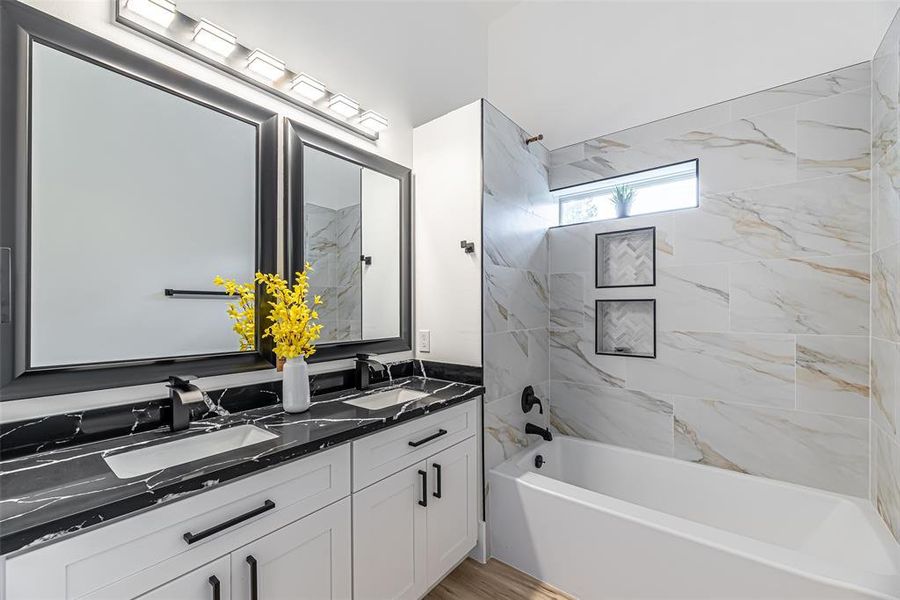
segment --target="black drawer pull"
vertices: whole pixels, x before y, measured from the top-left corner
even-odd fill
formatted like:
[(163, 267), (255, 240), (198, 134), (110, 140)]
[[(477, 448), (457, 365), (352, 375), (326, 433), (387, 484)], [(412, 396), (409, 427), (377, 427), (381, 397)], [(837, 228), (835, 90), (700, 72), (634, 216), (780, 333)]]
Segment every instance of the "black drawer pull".
[(439, 431), (432, 435), (418, 441), (409, 441), (408, 445), (412, 447), (417, 447), (444, 435), (448, 433), (445, 429), (439, 429)]
[(208, 581), (212, 588), (212, 600), (221, 600), (220, 580), (214, 575), (209, 577)]
[(418, 474), (419, 474), (422, 480), (422, 487), (421, 498), (418, 502), (419, 506), (427, 507), (427, 475), (426, 471), (422, 470), (418, 470)]
[(258, 563), (254, 556), (248, 554), (246, 561), (250, 567), (250, 596), (251, 600), (258, 600), (259, 596), (258, 583)]
[(183, 534), (183, 538), (188, 544), (192, 544), (222, 531), (228, 528), (275, 508), (275, 503), (267, 499), (262, 506), (205, 530), (195, 534), (188, 532)]
[(433, 467), (436, 473), (436, 491), (432, 495), (436, 498), (440, 499), (442, 496), (442, 476), (441, 465), (437, 463), (433, 463)]

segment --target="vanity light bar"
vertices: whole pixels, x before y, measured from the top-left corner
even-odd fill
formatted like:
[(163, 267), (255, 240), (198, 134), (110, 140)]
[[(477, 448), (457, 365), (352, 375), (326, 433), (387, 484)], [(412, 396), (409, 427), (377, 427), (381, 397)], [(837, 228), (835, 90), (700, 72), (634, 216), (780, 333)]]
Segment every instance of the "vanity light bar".
[(366, 110), (360, 117), (359, 122), (360, 126), (376, 133), (382, 131), (388, 127), (388, 121), (384, 116), (374, 111)]
[(328, 104), (329, 109), (345, 118), (350, 118), (359, 114), (360, 108), (360, 104), (343, 94), (339, 93), (332, 96), (329, 101)]
[(194, 29), (193, 39), (195, 43), (221, 56), (226, 57), (232, 53), (236, 46), (236, 36), (205, 19), (201, 19)]
[(308, 74), (290, 69), (285, 62), (258, 48), (249, 47), (239, 42), (234, 34), (203, 18), (195, 18), (176, 9), (176, 0), (115, 0), (116, 22), (192, 57), (301, 110), (371, 141), (378, 141), (380, 132), (388, 126), (388, 121), (383, 115), (366, 109), (345, 94), (331, 91), (320, 81)]
[(175, 17), (176, 13), (175, 2), (170, 0), (126, 0), (125, 7), (129, 10), (163, 27), (167, 28), (171, 24)]
[(274, 82), (284, 75), (285, 67), (285, 63), (271, 55), (258, 48), (251, 52), (247, 59), (247, 69), (261, 76), (270, 81)]
[(327, 94), (327, 90), (324, 84), (305, 73), (301, 73), (292, 80), (291, 89), (294, 93), (312, 102), (316, 102), (322, 98)]

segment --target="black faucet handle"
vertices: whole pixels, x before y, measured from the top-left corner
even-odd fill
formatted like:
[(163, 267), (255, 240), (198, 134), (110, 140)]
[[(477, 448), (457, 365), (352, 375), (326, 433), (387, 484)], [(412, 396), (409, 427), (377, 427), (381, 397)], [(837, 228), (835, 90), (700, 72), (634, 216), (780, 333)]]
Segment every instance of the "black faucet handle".
[(524, 388), (521, 397), (521, 405), (524, 413), (528, 413), (535, 404), (537, 404), (539, 408), (539, 413), (543, 415), (543, 407), (541, 402), (535, 395), (533, 387), (529, 385)]
[(187, 391), (192, 390), (195, 386), (189, 382), (197, 377), (189, 374), (182, 376), (169, 376), (168, 379), (167, 387), (183, 391)]

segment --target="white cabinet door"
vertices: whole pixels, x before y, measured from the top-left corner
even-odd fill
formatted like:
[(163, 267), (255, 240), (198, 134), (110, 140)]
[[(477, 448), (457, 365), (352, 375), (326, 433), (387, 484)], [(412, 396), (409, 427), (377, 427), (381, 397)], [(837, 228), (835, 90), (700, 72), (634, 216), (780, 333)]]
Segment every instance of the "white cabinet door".
[(351, 503), (348, 497), (236, 550), (231, 555), (233, 597), (237, 600), (338, 600), (351, 598)]
[[(225, 556), (179, 577), (147, 593), (139, 595), (117, 596), (121, 598), (135, 598), (141, 600), (231, 600), (230, 561), (229, 557)], [(118, 593), (127, 593), (124, 589)]]
[(426, 591), (426, 507), (421, 505), (428, 502), (425, 465), (423, 461), (353, 494), (353, 528), (354, 600), (402, 600), (419, 598)]
[(427, 459), (429, 495), (427, 514), (427, 578), (430, 585), (436, 582), (470, 552), (477, 542), (477, 454), (476, 437), (472, 437)]

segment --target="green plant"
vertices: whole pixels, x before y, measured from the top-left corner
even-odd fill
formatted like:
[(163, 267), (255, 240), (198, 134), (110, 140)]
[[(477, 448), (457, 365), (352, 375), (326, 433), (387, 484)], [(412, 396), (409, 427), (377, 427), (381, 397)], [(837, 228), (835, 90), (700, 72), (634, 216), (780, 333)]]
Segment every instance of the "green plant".
[(617, 216), (622, 217), (627, 216), (635, 197), (635, 190), (631, 187), (627, 185), (621, 185), (614, 188), (610, 201), (615, 207), (617, 212)]

